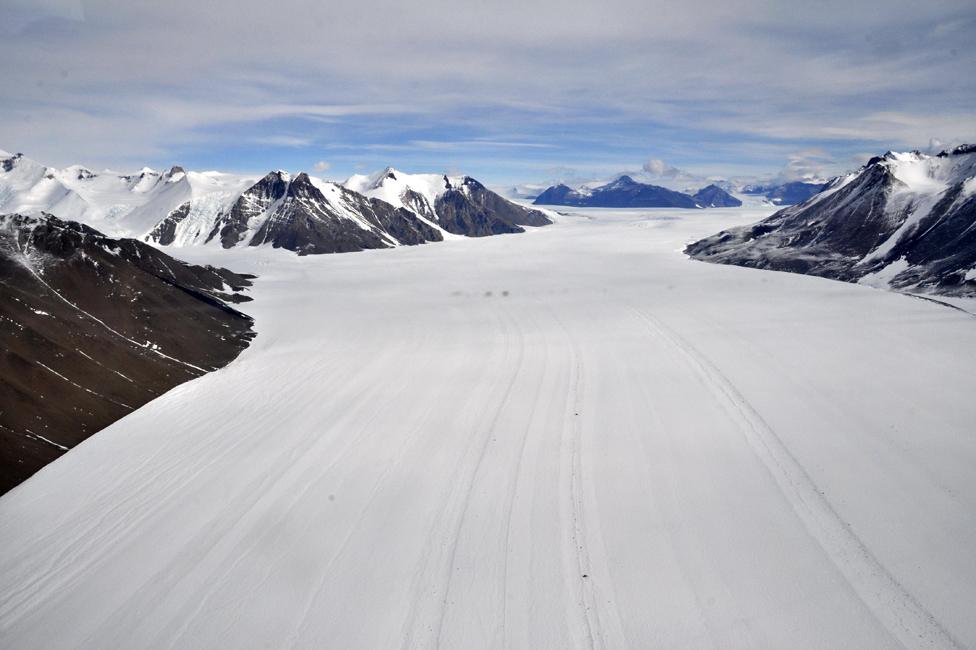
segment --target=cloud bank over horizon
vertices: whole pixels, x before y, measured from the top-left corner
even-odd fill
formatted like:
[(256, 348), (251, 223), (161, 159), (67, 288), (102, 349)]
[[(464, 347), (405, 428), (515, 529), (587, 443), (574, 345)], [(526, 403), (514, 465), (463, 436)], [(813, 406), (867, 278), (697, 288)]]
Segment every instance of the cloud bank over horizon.
[(338, 177), (387, 165), (435, 171), (462, 170), (498, 184), (560, 176), (599, 177), (630, 168), (666, 178), (672, 169), (703, 177), (826, 174), (855, 166), (865, 155), (889, 148), (918, 148), (976, 140), (975, 9), (971, 1), (906, 2), (690, 2), (678, 6), (623, 0), (577, 6), (551, 1), (525, 3), (373, 2), (365, 6), (301, 1), (282, 5), (256, 1), (136, 3), (69, 0), (7, 0), (0, 9), (0, 85), (0, 145), (48, 163), (118, 167), (180, 163), (193, 167), (248, 171), (318, 168)]

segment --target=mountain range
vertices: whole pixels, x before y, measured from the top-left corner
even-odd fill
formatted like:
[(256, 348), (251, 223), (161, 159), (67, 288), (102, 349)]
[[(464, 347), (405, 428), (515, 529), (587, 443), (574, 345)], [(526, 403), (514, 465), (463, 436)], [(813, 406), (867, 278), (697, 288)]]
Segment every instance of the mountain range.
[(686, 252), (694, 258), (705, 261), (816, 275), (905, 291), (918, 291), (960, 296), (976, 296), (976, 145), (964, 145), (932, 156), (915, 151), (907, 153), (889, 152), (871, 159), (863, 168), (830, 182), (824, 190), (800, 204), (788, 207), (753, 225), (726, 230), (687, 246)]
[(545, 213), (509, 202), (471, 177), (433, 174), (405, 174), (390, 167), (372, 176), (354, 176), (344, 183), (328, 182), (303, 172), (295, 175), (276, 170), (259, 179), (217, 172), (189, 172), (177, 166), (161, 172), (146, 167), (136, 174), (97, 173), (79, 165), (56, 170), (19, 155), (0, 153), (0, 213), (34, 213), (42, 211), (92, 226), (111, 236), (130, 237), (166, 246), (209, 245), (225, 247), (270, 245), (304, 254), (344, 252), (435, 242), (452, 235), (477, 236), (523, 232), (523, 226), (542, 226), (551, 223)]
[(0, 334), (7, 349), (0, 361), (0, 438), (1, 491), (6, 491), (85, 438), (177, 384), (227, 364), (249, 344), (252, 320), (226, 304), (247, 299), (241, 293), (251, 279), (223, 269), (187, 265), (161, 252), (160, 247), (203, 246), (222, 248), (269, 246), (307, 254), (347, 252), (437, 242), (446, 238), (523, 232), (524, 227), (551, 224), (545, 213), (509, 202), (470, 177), (433, 174), (409, 175), (390, 168), (369, 176), (354, 176), (341, 185), (308, 175), (274, 171), (257, 180), (218, 172), (192, 172), (176, 166), (161, 172), (146, 167), (136, 173), (95, 172), (79, 165), (56, 170), (17, 154), (0, 153)]
[(575, 189), (563, 184), (551, 186), (541, 193), (533, 203), (537, 205), (559, 205), (579, 207), (649, 208), (667, 207), (692, 209), (710, 207), (735, 207), (743, 205), (740, 201), (714, 183), (704, 188), (693, 195), (650, 184), (637, 182), (631, 176), (623, 175), (609, 183), (595, 188), (581, 187)]
[(762, 196), (770, 202), (777, 205), (792, 205), (804, 202), (827, 187), (830, 181), (790, 181), (788, 182), (745, 185), (741, 190), (742, 194)]

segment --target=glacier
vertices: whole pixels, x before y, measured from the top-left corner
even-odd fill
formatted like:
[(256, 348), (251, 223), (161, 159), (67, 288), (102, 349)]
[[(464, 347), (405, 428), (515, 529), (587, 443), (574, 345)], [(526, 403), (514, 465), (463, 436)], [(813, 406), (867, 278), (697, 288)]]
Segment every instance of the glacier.
[(681, 252), (688, 242), (768, 216), (772, 207), (711, 210), (574, 210), (546, 228), (482, 239), (452, 238), (440, 244), (305, 258), (267, 247), (186, 247), (180, 257), (256, 274), (252, 301), (239, 307), (255, 319), (257, 339), (230, 365), (178, 387), (106, 428), (0, 499), (0, 646), (10, 648), (202, 647), (471, 648), (770, 647), (962, 647), (976, 645), (976, 567), (975, 380), (969, 352), (976, 348), (971, 300), (957, 310), (911, 296), (809, 276), (693, 261)]

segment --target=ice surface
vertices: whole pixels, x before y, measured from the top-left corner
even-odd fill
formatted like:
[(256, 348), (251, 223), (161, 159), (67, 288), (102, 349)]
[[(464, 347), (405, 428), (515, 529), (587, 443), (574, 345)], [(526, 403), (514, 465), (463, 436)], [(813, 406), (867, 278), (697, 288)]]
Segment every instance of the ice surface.
[(578, 211), (549, 227), (520, 234), (353, 254), (299, 257), (274, 249), (193, 247), (179, 251), (195, 263), (212, 263), (258, 274), (253, 301), (239, 306), (255, 316), (258, 336), (237, 362), (176, 388), (88, 440), (0, 499), (0, 648), (278, 647), (339, 648), (641, 648), (655, 647), (880, 648), (975, 646), (976, 518), (976, 373), (972, 373), (976, 318), (930, 301), (814, 277), (695, 262), (678, 253), (688, 241), (759, 219), (772, 209)]

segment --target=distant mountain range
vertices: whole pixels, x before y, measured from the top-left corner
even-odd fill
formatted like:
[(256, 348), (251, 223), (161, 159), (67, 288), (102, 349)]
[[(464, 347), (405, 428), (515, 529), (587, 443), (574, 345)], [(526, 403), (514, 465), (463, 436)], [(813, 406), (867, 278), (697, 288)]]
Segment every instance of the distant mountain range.
[(217, 268), (186, 265), (151, 246), (132, 239), (112, 239), (87, 226), (46, 215), (0, 215), (0, 339), (5, 347), (0, 359), (0, 493), (5, 492), (89, 436), (176, 385), (228, 364), (247, 346), (253, 334), (251, 319), (225, 304), (249, 299), (242, 294), (252, 278)]
[(551, 223), (544, 213), (509, 202), (471, 177), (433, 174), (408, 175), (391, 168), (370, 176), (355, 176), (342, 184), (325, 181), (304, 173), (270, 172), (259, 180), (216, 172), (189, 172), (178, 166), (162, 172), (146, 168), (135, 174), (97, 173), (80, 166), (58, 169), (46, 167), (20, 155), (0, 154), (0, 212), (38, 213), (42, 211), (93, 226), (113, 236), (132, 237), (162, 245), (271, 246), (308, 254), (343, 252), (435, 242), (452, 235), (477, 236), (522, 232), (525, 226), (541, 226)]
[(800, 204), (788, 207), (753, 225), (724, 231), (689, 245), (685, 251), (694, 258), (705, 261), (816, 275), (888, 288), (962, 296), (976, 296), (976, 145), (966, 145), (932, 156), (916, 152), (887, 154), (873, 158), (858, 171), (831, 181), (823, 191)]
[(761, 195), (772, 203), (779, 205), (792, 205), (804, 202), (827, 187), (830, 181), (821, 182), (805, 181), (793, 181), (782, 183), (773, 183), (746, 185), (741, 190), (742, 194)]
[(637, 182), (630, 176), (624, 175), (609, 183), (595, 188), (582, 187), (574, 189), (562, 184), (549, 187), (534, 200), (535, 205), (559, 205), (579, 207), (640, 208), (650, 208), (663, 207), (692, 209), (710, 207), (737, 207), (743, 203), (715, 184), (710, 185), (692, 195), (672, 190), (659, 186)]

